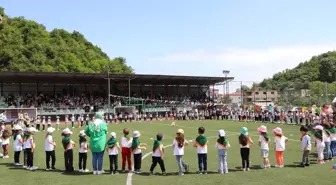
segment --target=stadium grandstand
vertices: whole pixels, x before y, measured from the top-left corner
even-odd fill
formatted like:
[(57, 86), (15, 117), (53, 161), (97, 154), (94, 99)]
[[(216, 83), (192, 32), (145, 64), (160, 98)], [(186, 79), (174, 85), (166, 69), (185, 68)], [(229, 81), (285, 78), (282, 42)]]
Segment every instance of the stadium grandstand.
[(127, 109), (119, 109), (125, 107), (133, 107), (135, 111), (144, 112), (165, 112), (178, 111), (182, 109), (186, 109), (191, 110), (193, 106), (211, 102), (208, 90), (218, 84), (233, 79), (233, 77), (211, 77), (189, 76), (153, 75), (133, 74), (129, 75), (109, 74), (56, 73), (44, 72), (0, 72), (0, 108), (24, 109), (35, 108), (37, 111), (36, 115), (52, 115), (83, 114), (92, 113), (99, 110), (110, 113), (116, 114)]

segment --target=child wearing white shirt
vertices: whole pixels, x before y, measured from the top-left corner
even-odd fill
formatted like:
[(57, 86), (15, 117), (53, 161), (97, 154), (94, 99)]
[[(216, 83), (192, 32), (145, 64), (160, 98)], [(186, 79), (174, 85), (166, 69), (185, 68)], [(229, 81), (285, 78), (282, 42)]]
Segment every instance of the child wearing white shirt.
[(267, 133), (267, 127), (263, 125), (262, 125), (257, 129), (260, 134), (259, 139), (259, 145), (261, 149), (261, 153), (263, 160), (264, 163), (261, 166), (262, 169), (266, 168), (270, 168), (271, 166), (268, 158), (269, 154), (269, 145), (270, 139)]
[(163, 135), (160, 133), (158, 133), (156, 137), (157, 139), (154, 141), (152, 153), (152, 164), (150, 168), (150, 173), (153, 174), (154, 174), (154, 170), (157, 164), (159, 164), (162, 172), (162, 175), (165, 176), (166, 174), (166, 172), (163, 158), (164, 156), (163, 145), (162, 141), (163, 139)]
[(115, 132), (111, 132), (110, 135), (110, 139), (108, 140), (106, 146), (107, 144), (106, 150), (108, 151), (110, 164), (110, 174), (118, 174), (117, 170), (118, 168), (118, 153), (120, 149), (119, 143), (116, 138), (116, 134)]
[(275, 139), (274, 139), (276, 155), (277, 165), (274, 166), (277, 168), (282, 168), (284, 167), (284, 163), (283, 154), (285, 150), (285, 146), (288, 141), (288, 140), (284, 135), (283, 137), (282, 129), (278, 127), (274, 129), (273, 130), (275, 137)]
[(56, 120), (57, 130), (59, 130), (60, 118), (60, 116), (56, 116)]
[(21, 126), (17, 125), (15, 125), (13, 129), (13, 137), (14, 141), (13, 145), (14, 151), (14, 165), (18, 166), (23, 165), (20, 162), (20, 153), (22, 152), (23, 148), (23, 139), (21, 133), (22, 135), (22, 130)]
[(324, 154), (323, 154), (325, 146), (324, 139), (324, 135), (323, 137), (324, 133), (323, 130), (324, 130), (322, 126), (319, 125), (314, 128), (315, 130), (314, 136), (315, 140), (315, 146), (317, 149), (318, 156), (318, 160), (317, 162), (318, 164), (322, 164), (326, 163), (324, 161)]
[(3, 154), (3, 158), (9, 158), (9, 154), (8, 156), (9, 151), (10, 137), (10, 135), (9, 130), (5, 130), (7, 129), (3, 130), (1, 138), (2, 142)]
[(183, 170), (184, 168), (185, 172), (189, 172), (189, 165), (185, 163), (182, 159), (182, 158), (184, 154), (184, 146), (188, 145), (189, 144), (187, 140), (184, 139), (184, 132), (182, 129), (178, 129), (176, 136), (173, 142), (174, 150), (174, 154), (176, 158), (178, 164), (179, 170), (179, 175), (184, 175)]
[(330, 123), (331, 129), (330, 127), (331, 139), (331, 143), (330, 147), (331, 149), (333, 159), (335, 156), (336, 158), (336, 129), (334, 123)]
[(227, 160), (227, 150), (230, 146), (229, 141), (225, 138), (226, 134), (224, 130), (219, 130), (218, 132), (219, 138), (218, 138), (216, 143), (216, 147), (218, 150), (219, 166), (219, 170), (218, 170), (220, 174), (226, 174), (228, 173)]
[(141, 149), (146, 150), (146, 144), (143, 144), (139, 141), (140, 133), (139, 131), (134, 131), (133, 134), (133, 138), (131, 148), (132, 154), (133, 152), (134, 160), (134, 172), (138, 174), (138, 173), (142, 173), (140, 171), (141, 167), (142, 157), (142, 153)]
[[(55, 130), (53, 127), (49, 127), (47, 130), (47, 132), (45, 140), (45, 144), (46, 162), (46, 171), (54, 170), (56, 169), (55, 166), (56, 159), (55, 152), (56, 143), (54, 142), (52, 134)], [(51, 160), (51, 168), (50, 165), (50, 158)]]
[(84, 130), (81, 130), (79, 136), (79, 164), (78, 162), (79, 168), (79, 172), (82, 173), (86, 173), (90, 171), (87, 168), (86, 170), (87, 157), (88, 147), (88, 143), (85, 137), (86, 135)]
[(309, 135), (308, 134), (308, 128), (305, 126), (301, 126), (300, 130), (301, 134), (301, 147), (303, 152), (302, 163), (301, 162), (300, 167), (310, 166), (309, 165), (309, 154), (311, 150), (311, 139)]
[(204, 127), (200, 127), (198, 128), (198, 132), (199, 136), (196, 139), (193, 146), (197, 148), (198, 158), (198, 162), (199, 172), (197, 173), (202, 174), (207, 174), (207, 153), (208, 139), (205, 135), (204, 137), (205, 129)]
[(324, 131), (323, 130), (324, 134), (323, 137), (324, 137), (323, 139), (325, 144), (324, 159), (325, 160), (327, 161), (332, 160), (331, 143), (331, 139), (330, 124), (328, 122), (324, 122), (326, 123), (323, 123)]
[(74, 171), (73, 164), (73, 148), (75, 147), (75, 143), (72, 141), (70, 135), (71, 137), (72, 133), (69, 128), (67, 128), (63, 130), (62, 135), (63, 137), (62, 142), (64, 149), (64, 153), (65, 167), (65, 171), (68, 172), (72, 172)]
[(38, 169), (38, 168), (33, 165), (34, 157), (35, 145), (34, 138), (33, 136), (36, 131), (37, 130), (33, 127), (29, 127), (27, 130), (26, 134), (24, 136), (24, 147), (26, 152), (27, 158), (27, 170), (31, 170), (32, 171)]

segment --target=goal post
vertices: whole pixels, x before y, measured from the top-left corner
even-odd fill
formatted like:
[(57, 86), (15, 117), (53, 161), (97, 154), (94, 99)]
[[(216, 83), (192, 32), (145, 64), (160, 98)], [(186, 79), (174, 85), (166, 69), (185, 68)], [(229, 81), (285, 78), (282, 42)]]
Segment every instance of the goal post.
[(0, 108), (1, 119), (7, 123), (9, 123), (13, 121), (15, 121), (19, 119), (19, 113), (22, 113), (24, 117), (24, 114), (28, 114), (29, 119), (34, 118), (36, 119), (37, 115), (37, 108)]

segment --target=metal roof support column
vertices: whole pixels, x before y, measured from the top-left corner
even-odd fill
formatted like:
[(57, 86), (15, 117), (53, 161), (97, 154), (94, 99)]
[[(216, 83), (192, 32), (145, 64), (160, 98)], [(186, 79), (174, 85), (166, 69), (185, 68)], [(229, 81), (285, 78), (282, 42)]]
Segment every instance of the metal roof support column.
[(23, 84), (19, 83), (19, 94), (21, 97), (22, 89), (22, 85)]
[(3, 96), (4, 95), (3, 90), (3, 82), (1, 82), (1, 90), (0, 95)]

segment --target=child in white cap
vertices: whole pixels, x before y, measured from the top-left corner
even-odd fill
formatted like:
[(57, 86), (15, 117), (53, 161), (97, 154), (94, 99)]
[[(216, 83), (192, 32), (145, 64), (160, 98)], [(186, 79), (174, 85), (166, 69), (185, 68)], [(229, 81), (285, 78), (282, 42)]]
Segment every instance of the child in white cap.
[(60, 116), (56, 116), (56, 120), (57, 130), (61, 130), (59, 128), (60, 120)]
[(317, 148), (318, 158), (317, 162), (318, 164), (322, 164), (326, 163), (324, 161), (324, 153), (325, 143), (323, 137), (324, 139), (324, 134), (323, 130), (324, 130), (322, 126), (320, 125), (319, 125), (314, 128), (315, 130), (314, 136), (315, 140), (315, 147)]
[(133, 154), (134, 158), (134, 173), (141, 173), (140, 171), (141, 167), (142, 157), (142, 153), (141, 149), (146, 150), (146, 144), (142, 144), (139, 139), (140, 135), (140, 132), (138, 131), (134, 131), (133, 134), (133, 139), (131, 147), (131, 150)]
[(68, 172), (72, 172), (74, 171), (73, 164), (73, 148), (75, 147), (75, 143), (71, 140), (71, 137), (72, 133), (69, 128), (67, 128), (63, 130), (62, 135), (63, 137), (62, 142), (64, 149), (64, 153), (65, 167), (65, 171)]
[(79, 168), (79, 172), (82, 173), (86, 173), (90, 171), (87, 169), (86, 168), (87, 160), (88, 144), (86, 137), (85, 131), (83, 130), (81, 130), (79, 134), (79, 164), (78, 162)]
[(15, 125), (13, 129), (13, 137), (14, 141), (13, 145), (14, 151), (14, 165), (17, 166), (23, 165), (20, 162), (20, 153), (22, 152), (23, 148), (23, 139), (21, 133), (22, 135), (22, 127), (18, 125)]
[(217, 139), (216, 146), (217, 150), (218, 149), (219, 167), (219, 173), (222, 174), (226, 174), (228, 173), (227, 160), (227, 150), (230, 146), (230, 144), (226, 137), (226, 134), (224, 130), (222, 129), (218, 131), (218, 136), (220, 137)]
[(116, 133), (115, 132), (111, 132), (109, 135), (110, 139), (107, 141), (106, 146), (106, 150), (107, 150), (109, 155), (110, 169), (110, 174), (118, 174), (117, 170), (118, 168), (118, 153), (120, 149), (119, 143), (116, 137)]
[(282, 168), (284, 167), (284, 163), (283, 154), (285, 150), (285, 146), (289, 139), (284, 136), (281, 128), (277, 127), (278, 128), (273, 129), (273, 132), (275, 136), (274, 143), (275, 143), (275, 147), (276, 157), (277, 165), (274, 166), (277, 168)]
[(33, 135), (37, 130), (33, 127), (29, 127), (25, 135), (24, 140), (24, 147), (26, 152), (27, 158), (27, 170), (31, 170), (32, 171), (38, 169), (38, 168), (33, 165), (34, 158), (35, 144)]
[[(56, 160), (55, 151), (56, 143), (54, 142), (52, 134), (55, 130), (53, 127), (49, 127), (48, 126), (45, 140), (45, 144), (46, 162), (46, 170), (48, 171), (57, 169), (55, 167)], [(50, 158), (51, 160), (51, 168), (50, 165)]]
[(267, 127), (263, 125), (261, 125), (257, 130), (259, 133), (260, 134), (259, 139), (259, 144), (261, 151), (261, 155), (263, 159), (263, 164), (261, 166), (262, 169), (269, 168), (271, 167), (269, 160), (269, 145), (270, 139), (267, 133)]
[(152, 153), (152, 164), (150, 168), (150, 171), (152, 175), (154, 172), (154, 170), (157, 164), (159, 164), (162, 172), (162, 175), (165, 176), (166, 174), (166, 172), (163, 158), (164, 156), (163, 141), (162, 143), (163, 138), (163, 134), (162, 133), (158, 133), (156, 137), (156, 140), (154, 141)]
[(178, 164), (179, 170), (179, 175), (184, 175), (183, 170), (184, 168), (185, 172), (189, 172), (189, 165), (185, 163), (182, 159), (182, 158), (184, 154), (184, 147), (189, 144), (187, 140), (185, 140), (184, 135), (184, 130), (182, 129), (178, 129), (177, 133), (176, 131), (176, 136), (173, 142), (174, 150), (174, 154), (176, 158)]

